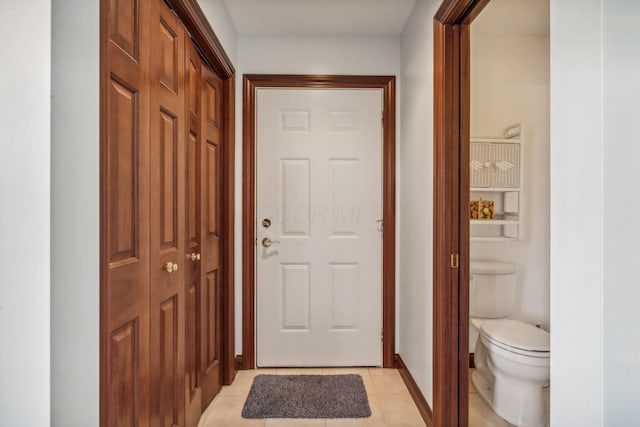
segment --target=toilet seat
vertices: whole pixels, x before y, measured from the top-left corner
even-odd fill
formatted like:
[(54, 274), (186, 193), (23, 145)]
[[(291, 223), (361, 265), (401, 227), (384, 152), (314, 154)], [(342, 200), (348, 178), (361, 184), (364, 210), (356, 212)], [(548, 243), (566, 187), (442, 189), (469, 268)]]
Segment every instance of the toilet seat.
[(527, 357), (546, 359), (550, 358), (550, 337), (547, 332), (528, 324), (510, 319), (495, 319), (483, 322), (480, 328), (481, 336), (490, 344), (496, 346), (508, 352)]

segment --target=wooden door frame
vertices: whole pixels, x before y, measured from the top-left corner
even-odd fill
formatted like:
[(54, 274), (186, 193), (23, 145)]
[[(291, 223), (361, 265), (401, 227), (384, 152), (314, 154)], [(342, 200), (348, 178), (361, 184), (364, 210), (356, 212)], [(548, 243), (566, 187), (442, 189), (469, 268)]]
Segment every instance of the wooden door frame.
[[(469, 170), (470, 125), (470, 25), (490, 0), (443, 0), (434, 18), (434, 218), (433, 289), (434, 294), (433, 313), (434, 325), (433, 352), (433, 425), (437, 427), (453, 426), (468, 427), (469, 329), (469, 203), (470, 193)], [(454, 263), (457, 254), (459, 261)]]
[(255, 332), (255, 248), (256, 236), (255, 223), (256, 137), (255, 132), (256, 110), (256, 96), (258, 88), (367, 88), (383, 90), (383, 199), (384, 235), (383, 244), (382, 323), (383, 367), (394, 367), (395, 323), (395, 241), (396, 229), (395, 214), (396, 202), (395, 198), (396, 156), (396, 123), (395, 76), (309, 75), (244, 75), (243, 82), (243, 249), (242, 343), (243, 354), (238, 357), (238, 367), (242, 369), (254, 369), (256, 365)]
[[(223, 384), (230, 384), (236, 376), (234, 360), (235, 349), (234, 336), (234, 180), (235, 138), (235, 70), (232, 63), (196, 0), (165, 0), (169, 7), (174, 10), (178, 17), (182, 21), (209, 64), (223, 80), (223, 91), (222, 95), (223, 111), (222, 138), (223, 142), (221, 180), (222, 184), (221, 205), (222, 240), (221, 247), (222, 285), (223, 283), (222, 298), (221, 375)], [(109, 212), (105, 211), (106, 203), (104, 198), (106, 185), (103, 172), (101, 180), (100, 237), (101, 268), (100, 275), (100, 296), (101, 300), (100, 321), (101, 325), (105, 324), (107, 314), (104, 308), (106, 292), (107, 239), (105, 233)], [(105, 83), (101, 80), (100, 99), (100, 115), (101, 129), (100, 133), (101, 171), (105, 166), (106, 132), (104, 124), (106, 120), (106, 104)], [(104, 357), (106, 346), (105, 329), (101, 326), (100, 339), (100, 381), (101, 408), (107, 392), (107, 362)], [(101, 19), (101, 39), (106, 38), (105, 18), (109, 13), (107, 1), (102, 0), (100, 5)], [(105, 69), (106, 53), (101, 47), (101, 69)]]

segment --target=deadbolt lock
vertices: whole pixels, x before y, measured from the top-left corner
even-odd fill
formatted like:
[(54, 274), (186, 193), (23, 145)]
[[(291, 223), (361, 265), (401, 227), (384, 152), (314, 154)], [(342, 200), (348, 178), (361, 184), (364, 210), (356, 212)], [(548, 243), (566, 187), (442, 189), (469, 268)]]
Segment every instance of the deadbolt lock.
[(262, 220), (262, 223), (263, 227), (268, 228), (271, 226), (271, 220), (268, 218), (266, 218)]

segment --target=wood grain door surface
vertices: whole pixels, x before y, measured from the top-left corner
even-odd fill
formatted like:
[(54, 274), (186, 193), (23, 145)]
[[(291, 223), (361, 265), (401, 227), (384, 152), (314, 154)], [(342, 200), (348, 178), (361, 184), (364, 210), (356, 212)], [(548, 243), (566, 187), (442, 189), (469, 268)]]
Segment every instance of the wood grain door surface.
[(150, 225), (149, 152), (150, 135), (149, 112), (150, 27), (150, 2), (134, 3), (116, 0), (101, 2), (101, 53), (103, 62), (101, 72), (101, 292), (101, 426), (149, 426), (149, 371), (150, 367), (149, 314), (150, 260), (149, 229)]
[(101, 137), (102, 270), (101, 289), (101, 426), (196, 426), (203, 411), (220, 389), (221, 320), (220, 207), (220, 128), (222, 113), (221, 80), (204, 65), (193, 42), (180, 22), (162, 0), (104, 0), (102, 4)]
[(151, 258), (150, 275), (150, 370), (151, 426), (167, 426), (180, 425), (184, 412), (182, 403), (184, 368), (184, 359), (180, 356), (185, 344), (184, 276), (180, 271), (188, 266), (185, 257), (185, 132), (184, 87), (180, 83), (180, 77), (184, 75), (184, 55), (185, 33), (177, 18), (159, 1), (153, 0), (152, 4), (151, 43), (152, 48), (150, 80), (150, 138), (150, 245)]
[[(188, 41), (186, 48), (185, 64), (186, 68), (185, 79), (185, 88), (186, 92), (185, 105), (187, 124), (188, 168), (187, 179), (188, 183), (187, 234), (187, 254), (199, 253), (200, 249), (201, 212), (200, 207), (201, 202), (199, 189), (201, 174), (198, 160), (200, 155), (201, 146), (200, 113), (200, 95), (199, 91), (202, 65), (198, 54), (192, 43)], [(200, 311), (201, 291), (200, 262), (192, 262), (187, 269), (186, 294), (186, 343), (185, 354), (186, 358), (185, 387), (185, 414), (187, 426), (196, 424), (201, 412), (201, 403), (200, 368), (199, 357), (201, 341), (198, 331), (202, 315)]]
[(222, 134), (221, 130), (222, 120), (222, 80), (207, 67), (203, 65), (201, 84), (201, 126), (202, 130), (200, 156), (200, 199), (201, 225), (200, 236), (202, 256), (201, 275), (201, 296), (200, 309), (203, 314), (200, 323), (201, 340), (200, 365), (202, 392), (202, 405), (203, 411), (221, 388), (221, 337), (222, 291), (221, 287), (222, 273), (220, 242), (221, 210), (221, 156)]

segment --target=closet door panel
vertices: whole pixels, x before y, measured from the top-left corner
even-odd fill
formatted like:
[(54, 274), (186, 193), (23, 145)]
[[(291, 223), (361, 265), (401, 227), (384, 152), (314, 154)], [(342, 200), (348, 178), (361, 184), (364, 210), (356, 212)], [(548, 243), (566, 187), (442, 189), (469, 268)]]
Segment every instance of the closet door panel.
[(149, 226), (149, 83), (146, 71), (149, 64), (149, 3), (134, 0), (103, 0), (101, 4), (101, 130), (101, 326), (101, 426), (149, 426), (149, 268), (150, 256), (148, 248)]
[(139, 0), (111, 0), (109, 3), (109, 23), (108, 28), (110, 41), (128, 55), (134, 60), (139, 60), (140, 37), (140, 7)]
[(140, 207), (136, 196), (138, 192), (139, 182), (137, 175), (139, 171), (137, 160), (139, 148), (139, 137), (136, 127), (139, 104), (139, 93), (136, 88), (112, 78), (109, 83), (109, 107), (108, 116), (110, 132), (108, 141), (109, 151), (109, 163), (114, 166), (108, 170), (108, 203), (110, 207), (109, 259), (111, 266), (116, 266), (130, 262), (137, 262), (140, 248), (138, 215)]
[(223, 280), (220, 262), (221, 208), (221, 176), (222, 81), (204, 66), (198, 51), (183, 24), (163, 0), (101, 0), (100, 46), (101, 58), (100, 84), (101, 252), (101, 291), (100, 424), (104, 426), (197, 426), (204, 409), (222, 387), (220, 369)]
[[(138, 350), (140, 343), (140, 337), (139, 322), (137, 318), (126, 323), (112, 333), (109, 340), (110, 352), (110, 375), (109, 400), (110, 404), (108, 413), (109, 425), (116, 425), (137, 426), (142, 425), (140, 409), (145, 409), (136, 406), (140, 403), (138, 396), (140, 389), (137, 385), (141, 373), (139, 369), (140, 354)], [(113, 404), (120, 399), (123, 404)]]
[(151, 376), (151, 425), (161, 427), (184, 426), (183, 394), (184, 362), (183, 356), (185, 312), (184, 307), (184, 274), (179, 270), (185, 267), (185, 153), (185, 95), (177, 80), (184, 72), (184, 29), (162, 0), (152, 0), (151, 46), (152, 52), (150, 76), (151, 80), (150, 200), (150, 237), (149, 241), (151, 257), (150, 276), (150, 334), (151, 356), (150, 360)]
[(202, 148), (202, 139), (200, 125), (200, 97), (201, 61), (198, 53), (192, 41), (186, 36), (185, 45), (186, 58), (185, 65), (187, 128), (186, 133), (188, 142), (187, 165), (187, 184), (188, 188), (187, 219), (187, 252), (190, 257), (189, 266), (186, 270), (186, 312), (187, 310), (185, 351), (186, 361), (186, 373), (184, 385), (185, 393), (185, 422), (187, 426), (196, 426), (202, 412), (202, 393), (200, 372), (201, 368), (199, 356), (202, 348), (201, 329), (202, 313), (201, 309), (202, 293), (201, 269), (202, 257), (201, 239), (202, 221), (201, 206), (202, 202), (201, 193), (202, 170), (200, 161)]
[(202, 216), (203, 220), (202, 237), (202, 279), (203, 287), (201, 335), (203, 344), (200, 355), (202, 372), (203, 408), (207, 406), (221, 388), (221, 369), (220, 358), (222, 306), (220, 244), (221, 204), (221, 168), (222, 80), (204, 65), (202, 71), (202, 100), (201, 104), (202, 118), (202, 145), (201, 162), (203, 171), (201, 187), (202, 195)]

